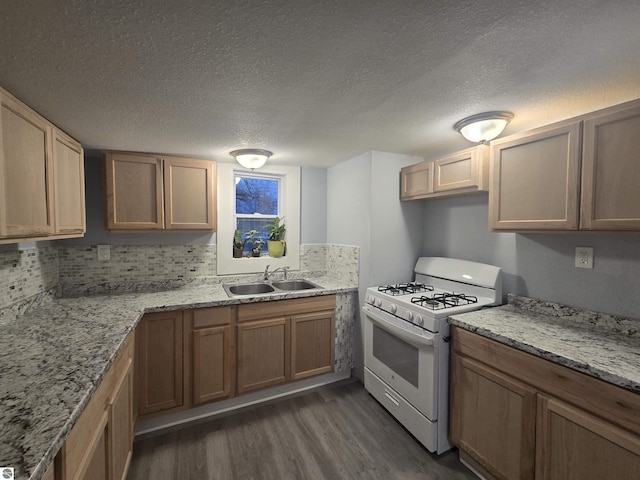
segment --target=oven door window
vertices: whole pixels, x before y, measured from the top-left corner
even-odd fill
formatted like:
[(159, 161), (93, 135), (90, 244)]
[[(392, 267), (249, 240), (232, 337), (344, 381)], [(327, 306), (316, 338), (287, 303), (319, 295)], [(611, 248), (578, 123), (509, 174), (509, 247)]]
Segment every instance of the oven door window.
[(404, 341), (376, 325), (373, 325), (373, 338), (372, 353), (374, 357), (416, 388), (418, 388), (419, 360), (419, 348)]

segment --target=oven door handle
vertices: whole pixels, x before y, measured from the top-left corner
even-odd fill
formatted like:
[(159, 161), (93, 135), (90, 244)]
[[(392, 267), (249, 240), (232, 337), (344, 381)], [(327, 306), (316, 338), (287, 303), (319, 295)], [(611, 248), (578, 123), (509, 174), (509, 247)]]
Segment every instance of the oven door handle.
[(366, 316), (383, 329), (404, 340), (412, 344), (427, 345), (434, 345), (435, 339), (435, 335), (426, 331), (424, 335), (419, 335), (403, 329), (384, 320), (369, 310), (364, 309)]

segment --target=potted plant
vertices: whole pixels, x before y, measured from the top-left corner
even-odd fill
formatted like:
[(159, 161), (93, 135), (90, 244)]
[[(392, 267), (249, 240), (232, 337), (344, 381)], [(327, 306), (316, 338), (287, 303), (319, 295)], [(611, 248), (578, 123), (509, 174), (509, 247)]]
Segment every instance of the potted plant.
[(245, 242), (251, 244), (251, 251), (253, 257), (259, 257), (261, 253), (261, 249), (264, 243), (263, 239), (258, 236), (258, 230), (253, 229), (243, 233), (246, 237)]
[(236, 229), (234, 234), (233, 247), (233, 258), (242, 258), (243, 250), (244, 250), (245, 242), (242, 238), (242, 235), (239, 229)]
[(282, 257), (285, 250), (285, 244), (284, 237), (286, 232), (286, 228), (283, 220), (278, 217), (275, 217), (272, 223), (266, 225), (265, 229), (268, 236), (268, 252), (271, 257)]

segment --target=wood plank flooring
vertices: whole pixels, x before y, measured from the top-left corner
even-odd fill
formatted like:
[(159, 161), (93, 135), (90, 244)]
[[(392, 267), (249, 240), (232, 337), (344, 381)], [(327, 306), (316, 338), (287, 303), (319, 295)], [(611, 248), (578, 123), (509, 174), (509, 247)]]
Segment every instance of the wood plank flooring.
[(477, 478), (459, 462), (457, 452), (449, 452), (438, 457), (429, 453), (367, 393), (359, 382), (353, 381), (332, 386), (291, 398), (241, 411), (225, 417), (136, 441), (128, 480), (299, 480), (374, 479), (469, 480)]

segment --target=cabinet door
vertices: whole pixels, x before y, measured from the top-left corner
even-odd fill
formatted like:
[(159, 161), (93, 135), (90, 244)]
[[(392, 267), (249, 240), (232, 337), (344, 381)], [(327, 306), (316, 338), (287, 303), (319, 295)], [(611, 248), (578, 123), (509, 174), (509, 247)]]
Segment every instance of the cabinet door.
[(576, 480), (627, 479), (638, 478), (640, 474), (640, 437), (563, 402), (540, 396), (538, 407), (537, 445), (536, 460), (536, 480)]
[(202, 160), (165, 157), (164, 162), (164, 182), (166, 219), (165, 224), (167, 229), (197, 229), (214, 230), (216, 218), (214, 182), (215, 172), (215, 162)]
[(47, 121), (6, 93), (0, 92), (0, 237), (20, 237), (52, 234), (54, 230), (53, 181), (51, 152), (50, 127)]
[(53, 160), (55, 203), (55, 232), (62, 234), (84, 233), (86, 229), (85, 214), (84, 160), (83, 151), (81, 145), (57, 129), (53, 127)]
[(524, 230), (574, 230), (578, 228), (578, 214), (580, 163), (580, 141), (581, 123), (562, 123), (491, 142), (491, 185), (489, 197), (490, 229), (511, 231)]
[(434, 192), (440, 192), (467, 189), (471, 191), (488, 189), (488, 165), (484, 165), (488, 157), (488, 147), (482, 144), (481, 146), (468, 149), (435, 161), (434, 164)]
[(105, 410), (98, 423), (95, 427), (94, 436), (88, 440), (86, 448), (85, 455), (76, 469), (72, 471), (67, 467), (67, 480), (110, 480), (109, 474), (108, 453), (108, 431), (107, 427), (108, 419), (108, 414)]
[(413, 200), (423, 198), (428, 195), (433, 193), (433, 183), (434, 167), (433, 162), (421, 162), (421, 163), (402, 168), (401, 171), (401, 200)]
[(296, 380), (333, 371), (334, 347), (334, 327), (335, 319), (332, 311), (310, 314), (291, 316), (291, 370), (292, 380)]
[(115, 152), (109, 152), (105, 160), (107, 204), (107, 225), (109, 229), (139, 230), (164, 229), (162, 160), (158, 158), (150, 156), (126, 154)]
[(490, 369), (472, 360), (454, 354), (452, 364), (450, 413), (451, 441), (493, 475), (500, 479), (521, 480), (534, 478), (534, 456), (536, 401), (535, 391), (511, 378)]
[(237, 390), (240, 394), (284, 383), (290, 379), (290, 347), (289, 324), (287, 317), (265, 320), (243, 322), (237, 325)]
[(136, 330), (135, 338), (136, 344), (136, 375), (138, 403), (138, 412), (140, 416), (181, 406), (183, 402), (183, 320), (182, 311), (176, 312), (164, 312), (148, 314), (142, 318)]
[(132, 454), (133, 436), (132, 426), (133, 418), (133, 392), (132, 363), (130, 359), (126, 368), (111, 398), (109, 408), (109, 432), (110, 450), (111, 480), (125, 480)]
[(581, 228), (596, 230), (640, 230), (640, 134), (640, 106), (586, 120), (584, 124), (584, 150), (582, 171)]
[(193, 388), (193, 394), (192, 403), (196, 405), (219, 399), (231, 397), (232, 364), (231, 345), (231, 325), (225, 325), (192, 331), (192, 343), (193, 355), (192, 360), (193, 378), (192, 382)]

